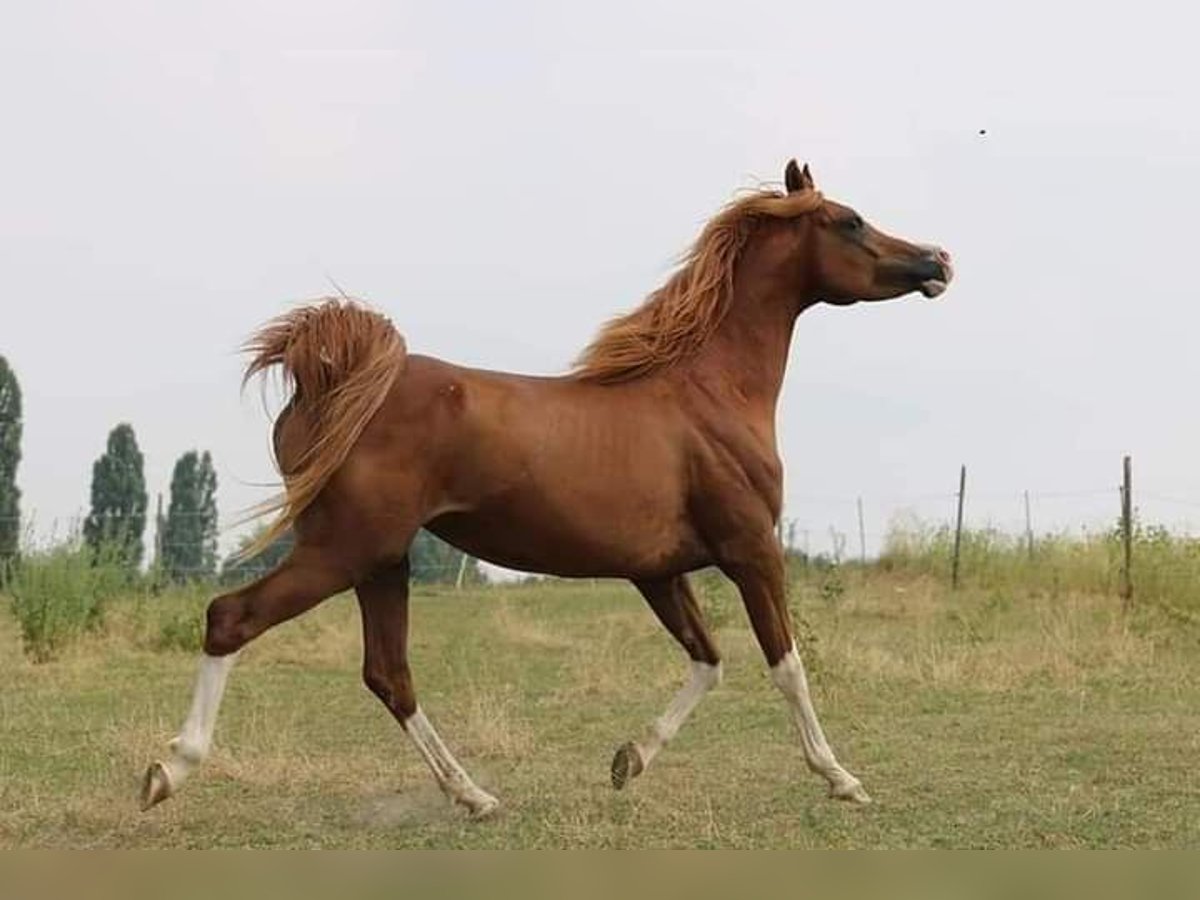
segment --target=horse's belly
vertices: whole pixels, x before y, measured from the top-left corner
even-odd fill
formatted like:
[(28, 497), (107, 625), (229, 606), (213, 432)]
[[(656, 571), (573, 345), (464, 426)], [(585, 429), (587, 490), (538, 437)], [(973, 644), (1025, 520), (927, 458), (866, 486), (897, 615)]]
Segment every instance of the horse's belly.
[(605, 517), (581, 509), (577, 517), (569, 521), (499, 508), (448, 513), (425, 525), (429, 530), (470, 555), (505, 568), (570, 577), (600, 577), (649, 578), (676, 574), (698, 568), (710, 562), (701, 541), (689, 524), (675, 516), (647, 513)]

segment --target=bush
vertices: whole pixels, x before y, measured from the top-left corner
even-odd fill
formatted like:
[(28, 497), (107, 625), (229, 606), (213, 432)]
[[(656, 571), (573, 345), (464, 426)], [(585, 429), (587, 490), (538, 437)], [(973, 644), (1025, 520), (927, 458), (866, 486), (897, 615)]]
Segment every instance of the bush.
[(197, 653), (202, 648), (206, 621), (205, 611), (212, 596), (212, 585), (194, 582), (185, 585), (175, 586), (158, 594), (142, 605), (141, 639), (145, 647), (159, 652), (178, 652)]
[(25, 652), (36, 662), (45, 662), (54, 658), (64, 645), (86, 632), (99, 630), (103, 624), (105, 605), (114, 595), (129, 585), (129, 575), (117, 551), (102, 547), (96, 552), (76, 540), (47, 550), (25, 554), (14, 570), (8, 584), (8, 590), (12, 597), (11, 607), (20, 627)]
[(203, 644), (204, 630), (204, 616), (193, 611), (177, 611), (159, 622), (158, 633), (154, 640), (154, 649), (161, 651), (181, 651), (193, 653), (199, 652)]

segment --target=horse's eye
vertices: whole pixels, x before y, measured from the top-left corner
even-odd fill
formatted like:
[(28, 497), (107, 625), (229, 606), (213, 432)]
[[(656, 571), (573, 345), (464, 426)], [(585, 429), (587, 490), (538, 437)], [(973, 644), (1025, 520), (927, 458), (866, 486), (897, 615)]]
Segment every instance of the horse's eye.
[(848, 231), (855, 232), (861, 230), (865, 224), (861, 216), (856, 214), (851, 217), (842, 221), (842, 226)]

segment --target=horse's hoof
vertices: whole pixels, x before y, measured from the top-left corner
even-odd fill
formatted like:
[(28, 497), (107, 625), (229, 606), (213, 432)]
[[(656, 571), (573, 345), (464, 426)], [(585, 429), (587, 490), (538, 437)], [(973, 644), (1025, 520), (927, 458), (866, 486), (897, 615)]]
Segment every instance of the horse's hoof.
[(490, 818), (495, 814), (499, 807), (499, 801), (494, 797), (484, 793), (481, 797), (475, 798), (468, 804), (469, 814), (470, 819), (474, 821), (481, 821)]
[(616, 752), (612, 761), (611, 770), (611, 777), (613, 788), (619, 790), (625, 787), (631, 779), (640, 774), (644, 769), (644, 764), (637, 748), (632, 741), (621, 746)]
[(873, 801), (857, 779), (854, 779), (837, 787), (830, 786), (830, 794), (832, 798), (863, 806), (870, 805)]
[(156, 761), (149, 766), (144, 776), (141, 793), (141, 811), (147, 811), (159, 803), (169, 798), (173, 792), (170, 778), (163, 763)]

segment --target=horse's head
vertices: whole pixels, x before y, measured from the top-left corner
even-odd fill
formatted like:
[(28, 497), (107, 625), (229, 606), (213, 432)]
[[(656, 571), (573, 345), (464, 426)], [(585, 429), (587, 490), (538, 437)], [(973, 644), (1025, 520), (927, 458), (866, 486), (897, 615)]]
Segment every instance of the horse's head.
[(939, 246), (912, 243), (881, 232), (865, 221), (855, 210), (816, 194), (813, 179), (807, 165), (802, 168), (792, 159), (785, 169), (785, 182), (789, 199), (807, 193), (819, 199), (811, 213), (796, 218), (797, 252), (807, 267), (808, 292), (818, 301), (844, 305), (863, 300), (883, 300), (918, 291), (927, 297), (936, 297), (944, 291), (953, 276), (950, 255)]
[[(575, 377), (600, 382), (614, 382), (638, 377), (683, 361), (723, 329), (745, 345), (748, 332), (757, 335), (751, 343), (761, 353), (766, 329), (774, 328), (787, 341), (797, 313), (818, 301), (844, 305), (863, 300), (880, 300), (918, 291), (931, 298), (944, 291), (953, 274), (948, 253), (936, 246), (913, 244), (877, 231), (850, 208), (826, 199), (815, 187), (807, 165), (802, 170), (793, 159), (785, 171), (786, 193), (760, 189), (734, 200), (708, 222), (677, 270), (641, 307), (610, 322), (580, 357)], [(750, 331), (737, 323), (751, 322)]]

